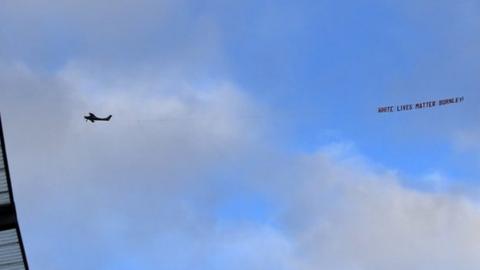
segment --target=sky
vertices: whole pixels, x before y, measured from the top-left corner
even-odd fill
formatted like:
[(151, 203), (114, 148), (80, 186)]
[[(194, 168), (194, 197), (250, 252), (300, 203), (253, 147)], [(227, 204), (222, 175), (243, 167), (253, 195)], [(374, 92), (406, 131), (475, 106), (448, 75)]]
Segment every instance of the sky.
[[(305, 270), (448, 269), (471, 270), (480, 268), (480, 200), (480, 161), (479, 90), (480, 2), (473, 0), (389, 0), (251, 1), (127, 0), (115, 1), (5, 0), (0, 2), (0, 110), (3, 122), (18, 216), (31, 269), (106, 269)], [(429, 109), (378, 114), (377, 107), (449, 98), (464, 97), (463, 103)], [(100, 116), (114, 115), (109, 123), (86, 123), (82, 117), (90, 111)]]

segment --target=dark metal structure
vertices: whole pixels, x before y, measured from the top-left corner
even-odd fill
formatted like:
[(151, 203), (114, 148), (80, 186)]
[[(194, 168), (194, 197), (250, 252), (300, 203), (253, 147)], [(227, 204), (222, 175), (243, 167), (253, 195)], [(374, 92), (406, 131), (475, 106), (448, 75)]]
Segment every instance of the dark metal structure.
[(13, 196), (12, 187), (6, 152), (5, 142), (2, 125), (1, 116), (0, 119), (0, 184), (0, 270), (27, 270), (29, 269), (18, 222), (14, 200)]

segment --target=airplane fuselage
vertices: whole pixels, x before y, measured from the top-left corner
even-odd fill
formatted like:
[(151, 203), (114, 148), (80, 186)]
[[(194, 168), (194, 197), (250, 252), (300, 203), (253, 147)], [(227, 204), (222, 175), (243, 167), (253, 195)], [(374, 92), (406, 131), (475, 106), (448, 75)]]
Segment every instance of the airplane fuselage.
[(96, 121), (110, 121), (110, 120), (112, 116), (112, 115), (109, 116), (104, 118), (100, 118), (92, 114), (89, 114), (91, 115), (85, 116), (83, 117), (87, 120), (85, 121), (91, 121), (93, 123)]

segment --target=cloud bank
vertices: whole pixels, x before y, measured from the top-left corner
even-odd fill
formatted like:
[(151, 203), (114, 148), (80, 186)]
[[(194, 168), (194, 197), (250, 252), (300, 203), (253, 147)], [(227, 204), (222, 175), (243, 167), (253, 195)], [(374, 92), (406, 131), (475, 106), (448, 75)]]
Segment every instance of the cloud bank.
[[(343, 141), (318, 146), (309, 154), (284, 147), (281, 130), (271, 124), (273, 110), (229, 74), (224, 38), (230, 37), (214, 11), (217, 3), (209, 3), (208, 8), (184, 1), (123, 1), (114, 6), (105, 2), (85, 1), (80, 5), (71, 1), (4, 1), (0, 6), (0, 106), (3, 117), (19, 215), (30, 265), (34, 269), (298, 269), (302, 270), (423, 269), (478, 269), (480, 210), (476, 202), (464, 194), (447, 191), (425, 192), (405, 186), (404, 176), (355, 152)], [(445, 75), (455, 67), (467, 65), (469, 73), (478, 69), (469, 52), (479, 40), (469, 38), (476, 22), (470, 8), (457, 8), (449, 12), (449, 1), (443, 1), (436, 13), (457, 19), (448, 33), (467, 27), (470, 31), (459, 33), (447, 51), (434, 51), (421, 57), (420, 78), (407, 74), (390, 97), (409, 97), (414, 92), (400, 93), (404, 88), (441, 90), (422, 90), (421, 94), (444, 93), (468, 73), (459, 72), (449, 77)], [(407, 3), (402, 12), (426, 31), (438, 22), (423, 19), (430, 5)], [(268, 32), (272, 23), (278, 31), (271, 34), (272, 40), (281, 44), (283, 16), (270, 14), (259, 33)], [(80, 117), (89, 111), (115, 115), (111, 123), (90, 125)], [(234, 23), (251, 41), (262, 35)], [(466, 97), (478, 95), (471, 87), (477, 80), (465, 82)], [(462, 133), (466, 145), (475, 145), (476, 134)], [(308, 25), (300, 20), (302, 12), (297, 12), (293, 31)], [(270, 39), (264, 38), (261, 50), (271, 49)], [(218, 5), (228, 10), (223, 19), (239, 6)], [(466, 43), (466, 57), (456, 53)], [(332, 45), (344, 39), (331, 35)], [(439, 59), (441, 64), (431, 65), (431, 58)], [(443, 76), (449, 78), (447, 83), (436, 81)], [(257, 6), (247, 3), (243, 12)], [(282, 6), (282, 13), (291, 10)], [(330, 10), (339, 12), (334, 4)]]
[[(89, 268), (112, 269), (190, 269), (194, 267), (205, 269), (365, 269), (476, 269), (480, 264), (476, 254), (480, 241), (477, 229), (480, 224), (480, 213), (477, 205), (466, 197), (444, 193), (419, 192), (401, 185), (401, 179), (396, 173), (375, 165), (343, 144), (330, 145), (312, 154), (282, 153), (276, 145), (269, 141), (270, 132), (259, 120), (246, 117), (266, 111), (234, 84), (223, 82), (200, 87), (179, 82), (175, 92), (153, 77), (124, 85), (125, 91), (103, 92), (81, 86), (109, 88), (112, 82), (96, 81), (66, 72), (57, 76), (38, 75), (23, 67), (3, 68), (0, 84), (6, 91), (1, 101), (4, 113), (8, 144), (18, 203), (26, 245), (32, 267), (47, 269), (84, 269)], [(253, 194), (270, 206), (259, 216), (226, 215), (220, 211), (231, 198), (239, 198), (243, 194)], [(85, 112), (87, 107), (114, 113), (114, 120), (107, 125), (91, 125), (82, 121), (80, 112)], [(257, 201), (248, 207), (249, 196), (237, 201), (239, 212), (263, 206)], [(156, 89), (145, 90), (142, 85), (157, 85)], [(132, 93), (130, 87), (141, 90)]]

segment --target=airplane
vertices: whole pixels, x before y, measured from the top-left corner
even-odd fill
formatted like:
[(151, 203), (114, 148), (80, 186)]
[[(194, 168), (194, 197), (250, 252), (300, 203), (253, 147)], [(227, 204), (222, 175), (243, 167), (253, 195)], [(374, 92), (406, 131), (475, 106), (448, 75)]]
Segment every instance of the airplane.
[(97, 117), (95, 114), (91, 113), (90, 112), (88, 116), (84, 116), (84, 117), (86, 120), (87, 121), (91, 121), (93, 123), (96, 121), (110, 121), (110, 120), (112, 117), (112, 115), (107, 116), (109, 117), (101, 118)]

